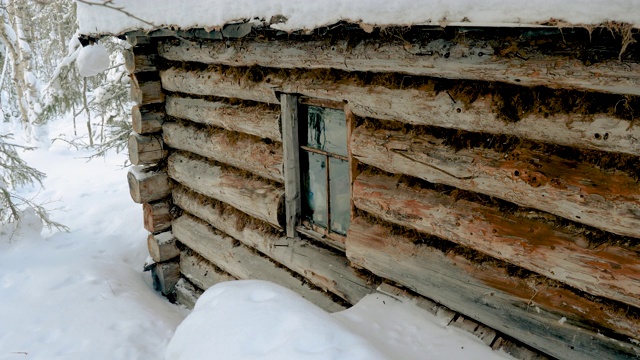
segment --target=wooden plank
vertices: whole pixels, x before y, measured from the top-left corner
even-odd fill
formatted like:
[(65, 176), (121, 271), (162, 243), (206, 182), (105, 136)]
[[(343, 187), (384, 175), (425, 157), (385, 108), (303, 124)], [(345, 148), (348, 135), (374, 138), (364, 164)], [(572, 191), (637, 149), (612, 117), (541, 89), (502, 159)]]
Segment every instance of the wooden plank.
[(179, 304), (189, 309), (193, 309), (198, 299), (202, 295), (203, 291), (197, 288), (184, 279), (181, 278), (177, 283), (175, 287), (176, 301)]
[[(492, 262), (473, 263), (462, 256), (451, 252), (447, 254), (400, 235), (392, 235), (390, 229), (379, 224), (375, 224), (357, 217), (351, 224), (347, 238), (347, 256), (355, 266), (363, 267), (382, 277), (390, 279), (473, 319), (555, 357), (566, 359), (598, 359), (609, 358), (632, 359), (638, 354), (640, 347), (610, 338), (611, 333), (600, 334), (603, 328), (593, 329), (592, 324), (615, 329), (623, 334), (637, 339), (640, 327), (637, 318), (628, 317), (623, 311), (609, 305), (578, 296), (572, 291), (539, 282), (536, 278), (520, 278), (509, 273), (506, 268), (494, 266)], [(564, 316), (567, 321), (560, 321)]]
[(143, 204), (143, 210), (144, 228), (151, 233), (158, 233), (166, 230), (170, 228), (173, 217), (171, 213), (171, 202), (168, 200), (160, 200)]
[[(374, 291), (376, 288), (349, 266), (349, 261), (344, 257), (324, 248), (318, 247), (307, 241), (288, 238), (263, 228), (259, 225), (246, 221), (238, 211), (213, 205), (206, 201), (200, 201), (196, 194), (191, 193), (180, 187), (176, 187), (173, 192), (173, 199), (176, 205), (188, 212), (207, 222), (216, 228), (246, 245), (254, 248), (307, 279), (310, 283), (339, 296), (351, 304), (355, 304), (366, 295)], [(240, 228), (235, 224), (244, 224)]]
[(156, 134), (150, 135), (139, 135), (133, 132), (129, 137), (128, 142), (129, 160), (134, 165), (144, 165), (155, 164), (167, 157), (168, 151), (165, 147), (161, 136)]
[(155, 290), (160, 292), (166, 296), (172, 294), (174, 291), (176, 284), (180, 278), (179, 268), (177, 260), (176, 262), (171, 262), (157, 263), (153, 266), (152, 270), (152, 276), (154, 288)]
[(297, 293), (309, 301), (329, 312), (334, 312), (344, 310), (342, 306), (332, 300), (330, 296), (323, 292), (312, 289), (305, 283), (293, 276), (286, 270), (266, 258), (255, 253), (249, 248), (243, 245), (236, 245), (237, 240), (227, 236), (201, 221), (188, 215), (184, 215), (174, 221), (173, 226), (173, 232), (180, 241), (190, 248), (238, 279), (254, 279), (270, 281), (285, 287)]
[(164, 113), (153, 108), (143, 107), (136, 105), (132, 106), (132, 127), (133, 131), (139, 134), (146, 134), (155, 133), (161, 131), (165, 116)]
[(178, 182), (202, 194), (223, 202), (227, 203), (245, 213), (278, 227), (283, 227), (282, 220), (284, 216), (284, 188), (258, 179), (250, 179), (217, 165), (212, 164), (204, 159), (191, 158), (179, 153), (175, 153), (169, 158), (168, 165), (169, 176)]
[(220, 102), (213, 102), (202, 99), (188, 98), (184, 98), (173, 96), (168, 96), (166, 102), (166, 111), (168, 115), (198, 123), (220, 127), (231, 131), (235, 131), (250, 134), (263, 138), (267, 138), (278, 142), (282, 141), (279, 125), (279, 111), (263, 106), (235, 106)]
[(212, 70), (208, 71), (189, 71), (173, 68), (160, 72), (163, 84), (168, 90), (203, 95), (211, 95), (257, 101), (276, 104), (278, 100), (273, 91), (292, 93), (336, 101), (348, 101), (351, 110), (356, 116), (398, 121), (416, 125), (428, 125), (469, 131), (511, 135), (538, 141), (583, 148), (636, 155), (640, 154), (640, 126), (632, 126), (632, 122), (603, 114), (595, 114), (591, 116), (553, 114), (546, 117), (541, 114), (530, 114), (515, 122), (504, 122), (493, 110), (491, 96), (481, 97), (469, 105), (451, 98), (447, 93), (416, 89), (391, 89), (381, 86), (361, 86), (348, 79), (337, 82), (320, 80), (311, 76), (290, 78), (285, 75), (268, 74), (262, 82), (256, 83)]
[(191, 61), (232, 66), (260, 66), (273, 68), (336, 69), (347, 71), (376, 72), (389, 72), (454, 79), (465, 79), (502, 82), (525, 86), (544, 86), (556, 88), (591, 90), (633, 95), (640, 95), (640, 64), (627, 61), (607, 60), (587, 65), (583, 60), (538, 52), (514, 57), (502, 56), (485, 41), (480, 42), (467, 39), (460, 43), (439, 39), (417, 42), (373, 40), (361, 41), (356, 44), (349, 40), (317, 41), (284, 40), (264, 41), (257, 39), (244, 39), (240, 41), (215, 41), (211, 42), (171, 41), (161, 42), (158, 49), (160, 56), (173, 61)]
[(157, 234), (149, 234), (147, 240), (147, 244), (149, 253), (152, 259), (157, 263), (166, 261), (177, 257), (180, 253), (176, 245), (176, 239), (170, 231)]
[(360, 174), (353, 186), (353, 198), (357, 207), (387, 221), (442, 238), (473, 249), (564, 283), (591, 294), (609, 298), (640, 308), (640, 259), (635, 251), (612, 245), (596, 249), (590, 248), (585, 238), (564, 228), (557, 228), (539, 219), (532, 219), (502, 212), (498, 209), (445, 195), (432, 190), (412, 188), (388, 176)]
[(456, 150), (446, 145), (446, 140), (427, 135), (416, 135), (413, 131), (377, 130), (360, 125), (354, 132), (350, 142), (354, 156), (361, 162), (380, 168), (388, 172), (411, 175), (433, 183), (439, 183), (500, 198), (516, 204), (541, 210), (581, 223), (618, 234), (640, 238), (640, 183), (627, 174), (620, 172), (606, 172), (593, 165), (565, 159), (538, 151), (519, 149), (506, 153), (480, 148)]
[(300, 220), (301, 208), (301, 197), (300, 162), (299, 155), (300, 151), (298, 137), (298, 114), (297, 97), (289, 94), (281, 94), (283, 147), (284, 161), (285, 195), (286, 227), (286, 233), (288, 237), (293, 238), (297, 237), (296, 228)]
[(229, 281), (237, 280), (236, 278), (229, 274), (202, 257), (192, 250), (187, 248), (186, 250), (180, 251), (180, 271), (183, 275), (186, 278), (200, 289), (205, 290), (218, 283)]
[(277, 182), (284, 183), (283, 164), (283, 151), (281, 143), (265, 142), (254, 136), (248, 136), (213, 127), (206, 129), (192, 126), (187, 123), (168, 122), (163, 125), (163, 139), (166, 144), (173, 148), (188, 151), (222, 163), (227, 164)]
[(160, 81), (144, 81), (137, 79), (135, 75), (131, 77), (131, 86), (130, 90), (131, 100), (139, 105), (145, 105), (150, 104), (163, 103), (165, 99), (165, 95), (162, 91), (162, 86)]
[(171, 193), (171, 184), (168, 175), (164, 172), (153, 171), (140, 165), (136, 166), (132, 166), (129, 170), (127, 177), (130, 195), (133, 201), (137, 203), (142, 203), (149, 202), (161, 199), (167, 196)]

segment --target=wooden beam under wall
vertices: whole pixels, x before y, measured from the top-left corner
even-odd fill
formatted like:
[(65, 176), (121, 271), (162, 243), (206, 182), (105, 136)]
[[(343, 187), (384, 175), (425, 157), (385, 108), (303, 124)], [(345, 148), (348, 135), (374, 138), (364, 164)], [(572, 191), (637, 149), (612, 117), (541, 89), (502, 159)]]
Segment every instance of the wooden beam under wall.
[(158, 50), (161, 56), (172, 61), (191, 61), (232, 66), (256, 66), (293, 69), (337, 69), (347, 71), (395, 73), (446, 78), (504, 82), (524, 86), (544, 86), (556, 88), (591, 90), (633, 95), (640, 95), (640, 64), (628, 61), (608, 60), (588, 65), (581, 59), (571, 59), (564, 55), (552, 55), (534, 52), (518, 57), (501, 56), (485, 41), (476, 41), (469, 39), (461, 43), (440, 39), (411, 44), (404, 41), (367, 40), (355, 44), (350, 40), (324, 41), (311, 41), (289, 40), (264, 41), (247, 39), (240, 41), (214, 41), (210, 42), (172, 41), (160, 42)]
[(174, 292), (175, 286), (179, 279), (180, 279), (179, 266), (177, 261), (157, 263), (153, 266), (152, 270), (152, 276), (153, 280), (154, 288), (161, 293), (166, 296), (171, 294)]
[(178, 182), (202, 194), (224, 202), (250, 215), (280, 228), (283, 226), (282, 221), (284, 213), (284, 188), (258, 179), (249, 179), (226, 168), (212, 164), (207, 160), (188, 157), (180, 153), (174, 153), (168, 160), (168, 170), (169, 176)]
[(283, 151), (281, 143), (269, 142), (263, 142), (260, 138), (212, 127), (205, 130), (184, 122), (168, 122), (163, 125), (163, 139), (166, 144), (175, 149), (188, 151), (205, 157), (252, 173), (273, 181), (284, 182), (283, 167)]
[(356, 207), (392, 223), (433, 235), (470, 248), (569, 285), (591, 294), (616, 300), (640, 308), (640, 259), (635, 251), (613, 245), (591, 250), (587, 241), (577, 234), (563, 228), (556, 228), (543, 220), (531, 219), (505, 213), (498, 209), (445, 195), (432, 190), (412, 188), (392, 177), (364, 174), (358, 176), (353, 188), (353, 196)]
[(301, 189), (300, 166), (299, 151), (300, 153), (298, 134), (299, 133), (297, 96), (288, 94), (281, 94), (281, 104), (282, 112), (281, 117), (283, 141), (285, 192), (286, 232), (287, 237), (293, 238), (297, 237), (296, 226), (299, 224), (301, 211)]
[(279, 267), (268, 259), (254, 253), (247, 247), (243, 245), (237, 246), (235, 240), (214, 229), (200, 220), (185, 214), (173, 222), (173, 232), (181, 242), (228, 273), (239, 279), (254, 279), (270, 281), (285, 287), (299, 294), (311, 302), (329, 312), (344, 311), (344, 307), (333, 301), (328, 294), (312, 289), (303, 282), (293, 276), (286, 270)]
[(601, 359), (605, 358), (634, 359), (640, 349), (637, 345), (609, 338), (610, 334), (601, 334), (591, 324), (597, 324), (617, 332), (619, 338), (631, 337), (637, 340), (640, 334), (640, 323), (623, 312), (604, 304), (581, 297), (566, 289), (538, 282), (534, 279), (523, 279), (510, 275), (506, 268), (494, 266), (490, 261), (476, 264), (455, 253), (444, 254), (439, 250), (417, 243), (416, 239), (392, 234), (389, 228), (357, 217), (350, 227), (347, 238), (347, 256), (354, 265), (367, 269), (379, 276), (392, 280), (471, 318), (517, 339), (552, 356), (563, 359)]
[[(247, 221), (239, 211), (214, 205), (183, 187), (176, 187), (173, 192), (173, 200), (177, 206), (205, 221), (214, 227), (248, 246), (254, 248), (307, 279), (311, 283), (340, 297), (350, 303), (355, 304), (366, 295), (375, 291), (375, 285), (354, 270), (345, 257), (324, 248), (318, 247), (307, 241), (289, 238), (273, 232), (263, 226)], [(240, 228), (235, 224), (244, 224)]]
[(430, 182), (443, 184), (496, 197), (523, 206), (541, 210), (590, 226), (618, 234), (640, 238), (640, 183), (627, 174), (620, 172), (606, 172), (593, 165), (565, 159), (536, 150), (520, 149), (507, 153), (481, 148), (455, 150), (446, 144), (447, 139), (440, 139), (427, 134), (417, 135), (413, 132), (369, 128), (361, 125), (354, 132), (350, 142), (354, 156), (360, 161), (391, 173), (405, 174), (420, 178)]
[(279, 125), (279, 111), (273, 109), (267, 106), (234, 106), (226, 103), (209, 101), (202, 99), (188, 98), (184, 98), (173, 96), (168, 96), (166, 100), (166, 111), (168, 115), (178, 118), (202, 124), (216, 126), (227, 130), (250, 134), (263, 138), (267, 138), (277, 142), (281, 142), (282, 138)]
[(185, 278), (201, 289), (205, 290), (218, 283), (229, 281), (238, 280), (235, 278), (199, 255), (188, 247), (187, 249), (180, 251), (180, 271)]
[(336, 82), (303, 77), (289, 78), (284, 75), (269, 74), (262, 82), (253, 82), (221, 73), (214, 70), (194, 71), (172, 68), (159, 72), (166, 90), (202, 95), (209, 95), (250, 100), (274, 104), (279, 103), (274, 91), (299, 94), (311, 97), (339, 101), (348, 101), (351, 110), (356, 116), (398, 121), (416, 125), (425, 125), (496, 134), (505, 134), (538, 141), (583, 148), (637, 155), (640, 151), (640, 126), (633, 126), (632, 122), (605, 114), (596, 114), (589, 116), (558, 114), (546, 116), (542, 114), (530, 114), (515, 122), (505, 122), (494, 112), (491, 96), (481, 97), (467, 106), (460, 100), (453, 99), (448, 93), (416, 89), (392, 89), (381, 86), (361, 86), (347, 79)]
[(202, 290), (197, 288), (184, 279), (180, 279), (176, 284), (175, 288), (176, 302), (181, 305), (182, 305), (188, 309), (193, 309), (199, 297), (203, 294)]

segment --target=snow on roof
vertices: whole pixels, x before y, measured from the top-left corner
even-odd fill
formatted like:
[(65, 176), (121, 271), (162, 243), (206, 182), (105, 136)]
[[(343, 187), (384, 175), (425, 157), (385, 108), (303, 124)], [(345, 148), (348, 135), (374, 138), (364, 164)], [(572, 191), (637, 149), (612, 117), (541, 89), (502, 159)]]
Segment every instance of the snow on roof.
[(310, 30), (343, 21), (379, 26), (437, 25), (514, 26), (546, 24), (569, 25), (594, 25), (612, 22), (627, 23), (640, 28), (640, 0), (445, 0), (324, 0), (320, 1), (300, 0), (154, 0), (78, 0), (78, 16), (81, 33), (87, 35), (110, 34), (117, 35), (134, 30), (151, 30), (164, 27), (170, 27), (182, 29), (201, 28), (210, 29), (219, 28), (227, 24), (249, 21), (268, 22), (271, 27), (285, 31)]

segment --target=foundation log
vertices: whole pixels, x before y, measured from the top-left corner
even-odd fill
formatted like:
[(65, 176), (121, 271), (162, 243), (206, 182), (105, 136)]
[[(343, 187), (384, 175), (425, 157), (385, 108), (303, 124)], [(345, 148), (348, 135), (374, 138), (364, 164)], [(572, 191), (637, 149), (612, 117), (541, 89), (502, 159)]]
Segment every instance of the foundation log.
[(180, 251), (180, 271), (183, 275), (186, 278), (200, 289), (205, 290), (218, 283), (229, 281), (237, 280), (236, 278), (224, 271), (190, 249)]
[(169, 295), (173, 293), (175, 288), (176, 284), (180, 278), (180, 274), (179, 269), (178, 262), (165, 262), (163, 263), (156, 263), (152, 269), (152, 274), (154, 289), (160, 292), (164, 295)]
[(202, 290), (197, 288), (184, 279), (180, 279), (177, 283), (175, 287), (176, 302), (181, 305), (189, 309), (193, 309), (197, 301), (203, 292)]

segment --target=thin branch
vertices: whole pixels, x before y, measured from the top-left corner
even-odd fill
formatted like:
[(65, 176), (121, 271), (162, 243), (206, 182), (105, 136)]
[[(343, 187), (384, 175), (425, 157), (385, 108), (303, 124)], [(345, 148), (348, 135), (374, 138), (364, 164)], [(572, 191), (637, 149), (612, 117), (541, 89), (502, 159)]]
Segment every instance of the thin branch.
[(107, 0), (102, 2), (95, 2), (84, 0), (75, 0), (79, 3), (85, 4), (91, 6), (101, 6), (113, 10), (120, 12), (126, 15), (143, 23), (151, 26), (156, 28), (156, 25), (139, 17), (138, 17), (127, 11), (121, 6), (117, 6), (113, 5), (111, 0)]

